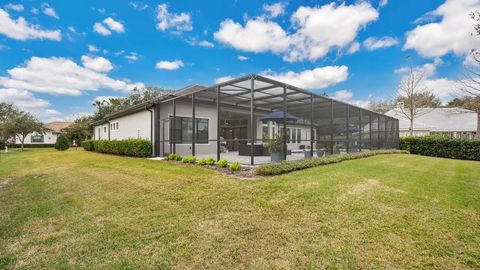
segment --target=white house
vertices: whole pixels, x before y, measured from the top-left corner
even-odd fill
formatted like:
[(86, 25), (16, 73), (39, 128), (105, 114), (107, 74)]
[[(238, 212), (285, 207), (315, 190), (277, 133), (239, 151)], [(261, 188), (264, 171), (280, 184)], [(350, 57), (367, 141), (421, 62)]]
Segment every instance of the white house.
[[(417, 117), (414, 118), (413, 136), (434, 135), (444, 135), (456, 138), (473, 138), (478, 137), (478, 130), (479, 120), (477, 112), (460, 108), (426, 108), (420, 110)], [(386, 115), (399, 119), (399, 125), (400, 137), (411, 135), (409, 130), (410, 122), (400, 109), (396, 108), (387, 112)]]
[(398, 147), (398, 120), (390, 117), (373, 112), (290, 85), (253, 74), (208, 87), (192, 85), (150, 101), (142, 103), (109, 115), (94, 124), (94, 140), (121, 140), (131, 138), (142, 138), (152, 142), (152, 156), (165, 156), (171, 153), (185, 155), (206, 156), (238, 160), (243, 163), (253, 165), (270, 161), (270, 155), (267, 144), (276, 134), (281, 134), (282, 138), (283, 159), (295, 159), (307, 156), (364, 151), (374, 149)]
[[(56, 121), (54, 122), (47, 123), (43, 126), (48, 130), (42, 134), (38, 133), (34, 133), (28, 134), (25, 138), (24, 144), (26, 145), (37, 144), (41, 144), (54, 145), (58, 137), (62, 132), (62, 130), (72, 124), (72, 122), (66, 122)], [(21, 142), (17, 135), (15, 138), (15, 144), (21, 144)]]

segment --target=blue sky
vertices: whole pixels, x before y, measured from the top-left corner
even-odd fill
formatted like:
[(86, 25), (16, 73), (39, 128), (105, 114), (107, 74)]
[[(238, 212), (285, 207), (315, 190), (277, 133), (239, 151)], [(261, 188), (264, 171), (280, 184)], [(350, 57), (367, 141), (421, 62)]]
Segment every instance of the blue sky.
[(145, 84), (177, 89), (193, 83), (211, 85), (218, 81), (251, 73), (258, 73), (343, 100), (365, 106), (369, 99), (393, 98), (407, 66), (406, 54), (410, 55), (416, 68), (425, 70), (424, 88), (437, 93), (445, 102), (455, 94), (457, 81), (463, 78), (464, 65), (469, 63), (468, 52), (480, 46), (480, 37), (470, 35), (473, 29), (473, 22), (468, 15), (473, 9), (480, 9), (480, 0), (419, 0), (325, 1), (244, 1), (238, 0), (198, 1), (30, 1), (7, 1), (0, 5), (0, 101), (9, 101), (34, 114), (43, 121), (69, 119), (92, 111), (91, 102), (99, 97), (125, 96), (133, 86)]

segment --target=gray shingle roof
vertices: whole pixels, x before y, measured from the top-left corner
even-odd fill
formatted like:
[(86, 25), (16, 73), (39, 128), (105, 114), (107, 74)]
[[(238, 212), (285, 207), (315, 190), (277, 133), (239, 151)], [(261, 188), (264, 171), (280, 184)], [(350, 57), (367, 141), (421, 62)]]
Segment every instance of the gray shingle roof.
[[(414, 121), (414, 130), (427, 130), (440, 132), (445, 131), (477, 131), (477, 113), (473, 111), (460, 108), (427, 108), (421, 110), (419, 116)], [(399, 119), (400, 130), (404, 130), (409, 129), (409, 121), (401, 111), (402, 110), (396, 108), (384, 114)]]

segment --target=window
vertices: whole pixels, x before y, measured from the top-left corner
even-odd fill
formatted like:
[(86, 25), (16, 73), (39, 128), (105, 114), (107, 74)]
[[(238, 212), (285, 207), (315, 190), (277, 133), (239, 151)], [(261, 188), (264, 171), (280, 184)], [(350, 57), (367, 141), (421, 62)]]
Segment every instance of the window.
[(31, 135), (31, 142), (34, 143), (43, 143), (44, 141), (44, 136), (42, 135)]
[(301, 129), (297, 129), (297, 143), (301, 143)]
[(267, 139), (271, 136), (269, 136), (268, 124), (267, 126), (263, 126), (262, 129), (262, 137), (263, 139)]
[(119, 128), (119, 124), (120, 123), (116, 122), (116, 130), (120, 129)]
[(110, 130), (118, 130), (118, 122), (114, 122), (116, 123), (111, 123), (110, 126)]
[(107, 131), (107, 127), (104, 127), (104, 133), (108, 132)]
[[(193, 129), (192, 118), (188, 117), (176, 117), (174, 123), (172, 115), (170, 118), (171, 127), (170, 132), (170, 138), (172, 138), (172, 143), (183, 144), (192, 143)], [(203, 144), (208, 144), (208, 119), (204, 119), (196, 118), (196, 143)], [(174, 134), (171, 133), (174, 132)]]

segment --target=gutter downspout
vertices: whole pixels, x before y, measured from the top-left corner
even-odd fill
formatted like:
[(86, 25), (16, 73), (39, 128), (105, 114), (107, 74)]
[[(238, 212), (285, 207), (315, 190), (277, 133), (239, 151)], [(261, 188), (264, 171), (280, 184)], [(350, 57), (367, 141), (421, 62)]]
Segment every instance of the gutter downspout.
[(145, 109), (150, 112), (150, 131), (151, 149), (151, 156), (154, 156), (154, 146), (153, 129), (153, 111), (147, 106), (146, 105)]
[(106, 120), (106, 121), (108, 124), (108, 140), (110, 141), (111, 136), (110, 135), (110, 126), (111, 124), (109, 120)]

